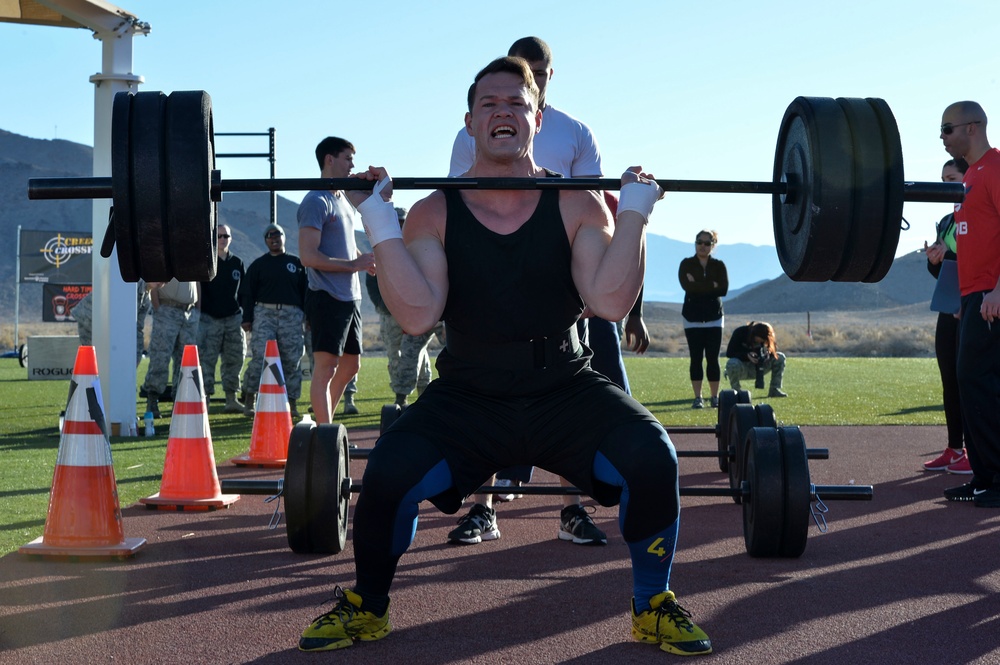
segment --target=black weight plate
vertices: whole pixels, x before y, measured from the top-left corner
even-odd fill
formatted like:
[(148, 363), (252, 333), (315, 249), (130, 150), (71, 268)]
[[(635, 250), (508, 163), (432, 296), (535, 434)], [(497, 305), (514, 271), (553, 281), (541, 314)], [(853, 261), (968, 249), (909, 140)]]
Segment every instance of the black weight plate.
[(853, 169), (854, 179), (853, 209), (844, 253), (839, 267), (833, 276), (833, 281), (857, 282), (865, 278), (872, 270), (880, 251), (885, 212), (886, 176), (882, 130), (880, 120), (869, 103), (865, 99), (851, 98), (837, 98), (837, 102), (843, 110), (851, 132), (854, 158)]
[(211, 199), (211, 174), (215, 167), (214, 130), (210, 96), (205, 91), (176, 91), (170, 94), (166, 104), (165, 127), (165, 139), (167, 163), (167, 216), (166, 227), (173, 273), (180, 281), (210, 281), (216, 276), (217, 262), (217, 205)]
[(386, 431), (397, 420), (403, 411), (400, 406), (396, 404), (387, 404), (382, 407), (380, 419), (380, 435)]
[(729, 473), (729, 413), (732, 407), (738, 403), (750, 404), (751, 398), (749, 391), (721, 390), (718, 396), (718, 418), (716, 428), (717, 445), (719, 454), (719, 468), (724, 473)]
[(884, 100), (876, 98), (866, 98), (879, 119), (883, 136), (884, 160), (886, 194), (885, 198), (886, 204), (883, 220), (880, 248), (873, 269), (862, 281), (867, 282), (877, 282), (884, 278), (891, 266), (898, 245), (904, 200), (904, 175), (901, 143), (897, 124), (889, 106)]
[(777, 427), (777, 421), (772, 407), (767, 404), (758, 404), (754, 406), (757, 419), (757, 426), (772, 428)]
[(749, 494), (743, 501), (744, 540), (747, 552), (751, 557), (776, 557), (780, 551), (784, 521), (784, 475), (782, 469), (782, 450), (777, 429), (755, 427), (751, 429), (746, 442), (746, 448), (743, 468)]
[[(751, 428), (758, 426), (757, 413), (753, 405), (739, 403), (734, 405), (730, 411), (729, 436), (729, 469), (730, 489), (739, 490), (743, 482), (742, 467), (746, 438)], [(733, 495), (734, 501), (738, 504), (742, 502), (742, 496), (738, 493)]]
[(311, 454), (308, 481), (309, 516), (307, 530), (311, 553), (338, 554), (343, 550), (346, 542), (350, 493), (345, 497), (340, 494), (348, 471), (348, 438), (346, 429), (342, 424), (318, 424)]
[(132, 211), (132, 188), (133, 184), (130, 165), (130, 138), (133, 94), (125, 92), (120, 92), (115, 95), (112, 112), (112, 134), (111, 159), (113, 202), (113, 223), (119, 270), (123, 280), (127, 282), (137, 282), (140, 277), (138, 256)]
[(293, 427), (289, 437), (287, 460), (285, 466), (283, 487), (282, 492), (285, 500), (286, 532), (289, 546), (295, 553), (309, 553), (310, 549), (308, 520), (309, 516), (308, 482), (311, 453), (316, 425), (311, 422), (300, 422)]
[(811, 487), (805, 441), (798, 427), (783, 427), (777, 429), (781, 443), (784, 481), (784, 521), (779, 556), (793, 558), (801, 556), (805, 550), (807, 542), (811, 500)]
[(168, 282), (173, 276), (170, 268), (164, 223), (166, 218), (166, 195), (165, 191), (166, 167), (163, 146), (163, 113), (166, 96), (159, 92), (140, 92), (134, 96), (132, 103), (132, 118), (129, 148), (131, 173), (133, 188), (131, 195), (134, 236), (138, 253), (140, 276), (148, 282)]
[(829, 98), (797, 97), (786, 110), (779, 131), (773, 175), (775, 181), (786, 181), (794, 191), (783, 195), (775, 194), (772, 199), (772, 214), (776, 247), (782, 268), (791, 279), (798, 281), (825, 281), (831, 278), (840, 264), (847, 242), (852, 211), (853, 173), (853, 150), (849, 128), (843, 112), (835, 100)]

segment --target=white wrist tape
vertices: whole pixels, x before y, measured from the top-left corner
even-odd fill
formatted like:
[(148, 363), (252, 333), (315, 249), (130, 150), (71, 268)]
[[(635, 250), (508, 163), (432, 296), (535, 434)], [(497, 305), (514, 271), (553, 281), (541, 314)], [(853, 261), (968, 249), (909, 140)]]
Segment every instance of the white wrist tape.
[(662, 192), (657, 184), (629, 183), (621, 187), (617, 212), (619, 217), (624, 210), (630, 210), (638, 213), (643, 217), (644, 223), (648, 223), (648, 218), (656, 202), (660, 197)]
[(367, 235), (373, 248), (383, 241), (395, 238), (403, 238), (398, 216), (391, 201), (383, 201), (380, 190), (390, 181), (386, 179), (377, 183), (373, 189), (372, 195), (363, 202), (357, 208), (362, 217), (362, 222)]

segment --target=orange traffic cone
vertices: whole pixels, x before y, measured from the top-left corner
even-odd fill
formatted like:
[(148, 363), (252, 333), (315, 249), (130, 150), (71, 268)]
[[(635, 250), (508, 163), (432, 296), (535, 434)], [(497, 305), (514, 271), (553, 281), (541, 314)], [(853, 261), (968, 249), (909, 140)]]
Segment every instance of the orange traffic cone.
[(65, 413), (43, 536), (19, 548), (20, 553), (50, 557), (125, 558), (132, 556), (147, 543), (143, 538), (124, 538), (122, 520), (98, 374), (95, 347), (82, 345), (78, 350)]
[(288, 453), (288, 443), (292, 428), (292, 422), (283, 373), (276, 340), (267, 340), (265, 352), (265, 360), (260, 381), (249, 453), (248, 452), (231, 459), (231, 463), (242, 466), (284, 467)]
[(183, 354), (180, 384), (176, 390), (160, 492), (139, 501), (151, 508), (173, 508), (179, 510), (212, 510), (229, 506), (240, 498), (238, 494), (222, 495), (215, 463), (197, 347), (193, 345), (186, 345)]

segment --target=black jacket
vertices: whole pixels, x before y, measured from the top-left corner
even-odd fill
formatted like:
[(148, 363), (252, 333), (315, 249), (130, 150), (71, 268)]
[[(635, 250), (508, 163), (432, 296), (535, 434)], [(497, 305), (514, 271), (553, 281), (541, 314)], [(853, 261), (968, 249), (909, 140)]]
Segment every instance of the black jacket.
[[(680, 264), (678, 275), (680, 283), (685, 292), (682, 315), (687, 321), (696, 322), (715, 321), (723, 316), (722, 299), (728, 292), (728, 277), (725, 265), (722, 261), (709, 256), (707, 265), (703, 268), (696, 255), (683, 259)], [(694, 277), (693, 283), (687, 277), (688, 273)]]

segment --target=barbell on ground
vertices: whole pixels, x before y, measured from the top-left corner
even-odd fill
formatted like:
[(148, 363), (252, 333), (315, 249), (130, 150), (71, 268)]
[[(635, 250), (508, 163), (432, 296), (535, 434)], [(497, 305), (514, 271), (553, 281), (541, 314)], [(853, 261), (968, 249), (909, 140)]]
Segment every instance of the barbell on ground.
[[(745, 458), (740, 467), (746, 474), (737, 488), (683, 487), (679, 490), (681, 496), (739, 497), (743, 507), (744, 538), (747, 552), (754, 557), (799, 557), (805, 549), (812, 500), (870, 500), (874, 494), (871, 486), (847, 485), (813, 485), (810, 480), (804, 438), (796, 427), (773, 428), (754, 427), (747, 434)], [(309, 554), (338, 554), (346, 546), (350, 495), (362, 489), (349, 477), (350, 449), (346, 428), (339, 424), (321, 425), (304, 421), (294, 426), (289, 439), (289, 450), (283, 480), (226, 479), (221, 481), (222, 492), (284, 496), (288, 544), (294, 552)], [(522, 494), (549, 495), (583, 494), (578, 488), (529, 485), (517, 489)], [(488, 486), (479, 488), (479, 493), (499, 493), (510, 489)]]
[[(715, 457), (719, 459), (720, 470), (730, 473), (731, 483), (734, 489), (739, 485), (736, 481), (737, 471), (742, 454), (742, 448), (737, 454), (737, 446), (731, 441), (729, 412), (734, 404), (749, 404), (751, 400), (750, 392), (729, 390), (720, 392), (719, 423), (714, 426), (694, 426), (664, 427), (668, 435), (679, 434), (715, 434), (719, 441), (718, 450), (676, 450), (677, 457)], [(393, 403), (382, 406), (380, 417), (380, 435), (387, 430), (402, 414), (408, 405), (401, 405)], [(755, 415), (754, 426), (777, 427), (777, 422), (772, 408), (766, 404), (759, 404), (750, 408)], [(807, 459), (824, 460), (829, 459), (829, 449), (807, 449)], [(366, 459), (371, 449), (363, 449), (352, 446), (349, 453), (353, 459)], [(739, 431), (738, 436), (745, 437), (746, 427)]]
[[(797, 281), (880, 281), (889, 269), (897, 247), (904, 202), (961, 202), (965, 196), (962, 183), (904, 182), (900, 136), (891, 110), (882, 99), (798, 97), (788, 106), (780, 125), (771, 182), (692, 180), (656, 180), (668, 192), (771, 194), (773, 230), (779, 260), (785, 273)], [(185, 281), (209, 281), (215, 277), (217, 206), (224, 192), (351, 189), (370, 189), (374, 183), (357, 179), (268, 179), (224, 180), (216, 168), (211, 100), (205, 91), (178, 91), (168, 94), (155, 92), (117, 93), (112, 110), (112, 176), (89, 178), (30, 178), (29, 199), (111, 198), (114, 212), (100, 252), (107, 259), (117, 245), (119, 266), (124, 281), (166, 281), (173, 277)], [(606, 178), (416, 178), (393, 178), (394, 189), (561, 189), (618, 190), (621, 180)]]

